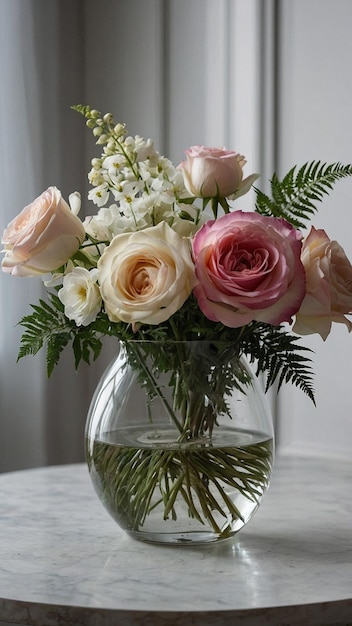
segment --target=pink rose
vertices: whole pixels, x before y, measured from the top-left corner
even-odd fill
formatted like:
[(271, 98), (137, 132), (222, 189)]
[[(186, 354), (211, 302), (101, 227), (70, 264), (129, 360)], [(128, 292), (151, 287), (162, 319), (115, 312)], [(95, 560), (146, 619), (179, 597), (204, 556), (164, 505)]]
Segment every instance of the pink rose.
[(301, 249), (301, 233), (283, 219), (262, 216), (254, 212), (234, 211), (216, 220), (207, 222), (194, 236), (193, 247), (196, 273), (199, 283), (193, 290), (199, 305), (206, 317), (214, 321), (219, 321), (229, 327), (240, 327), (254, 320), (277, 325), (285, 321), (289, 321), (299, 308), (305, 293), (305, 273), (300, 259)]
[(302, 254), (302, 260), (307, 278), (306, 295), (296, 316), (296, 320), (293, 329), (297, 334), (303, 335), (317, 333), (325, 340), (330, 333), (332, 322), (344, 323), (351, 332), (352, 324), (344, 315), (352, 313), (352, 266), (340, 245), (335, 241), (331, 241), (324, 230), (317, 230), (312, 226), (310, 233), (303, 243)]
[(183, 173), (184, 183), (187, 190), (190, 194), (196, 197), (210, 198), (213, 197), (223, 198), (232, 196), (232, 199), (246, 193), (258, 176), (254, 174), (243, 180), (243, 168), (246, 163), (244, 157), (235, 152), (217, 148), (209, 148), (202, 146), (194, 146), (185, 151), (187, 161), (182, 161), (179, 166)]
[(85, 237), (84, 227), (80, 219), (71, 211), (69, 206), (63, 199), (59, 190), (55, 187), (50, 187), (24, 209), (8, 226), (4, 231), (2, 241), (5, 245), (5, 256), (2, 261), (2, 268), (4, 272), (19, 276), (29, 276), (46, 273), (57, 269), (65, 263), (78, 249)]

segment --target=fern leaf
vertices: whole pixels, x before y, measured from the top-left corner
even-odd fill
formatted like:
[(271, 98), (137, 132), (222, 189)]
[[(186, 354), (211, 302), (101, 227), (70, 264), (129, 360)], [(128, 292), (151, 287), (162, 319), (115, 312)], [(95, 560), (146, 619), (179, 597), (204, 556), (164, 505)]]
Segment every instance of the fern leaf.
[(58, 363), (62, 352), (64, 348), (69, 342), (71, 337), (70, 333), (66, 332), (67, 333), (57, 333), (50, 336), (47, 341), (47, 351), (46, 356), (47, 374), (49, 378)]
[(256, 211), (265, 216), (283, 217), (297, 228), (305, 228), (304, 220), (309, 220), (316, 209), (317, 203), (321, 202), (323, 196), (329, 194), (338, 180), (352, 176), (352, 164), (344, 165), (337, 163), (328, 165), (319, 161), (313, 161), (302, 166), (297, 170), (296, 166), (290, 169), (280, 182), (275, 173), (270, 181), (271, 189), (271, 197), (254, 187), (256, 195)]
[(96, 360), (100, 353), (102, 346), (101, 335), (117, 335), (116, 323), (113, 328), (107, 317), (102, 314), (89, 327), (79, 327), (72, 321), (66, 318), (63, 305), (56, 294), (50, 294), (48, 301), (40, 300), (39, 304), (31, 305), (33, 312), (22, 319), (19, 324), (25, 328), (22, 337), (17, 361), (24, 356), (36, 354), (45, 344), (47, 348), (46, 359), (48, 377), (50, 377), (61, 356), (62, 351), (68, 343), (72, 342), (76, 370), (81, 360), (89, 364), (92, 359)]
[(266, 375), (266, 391), (276, 383), (278, 391), (284, 383), (290, 382), (301, 389), (315, 404), (314, 391), (312, 380), (312, 373), (311, 360), (306, 354), (312, 351), (308, 348), (300, 345), (296, 337), (286, 332), (281, 326), (277, 327), (259, 323), (252, 323), (242, 338), (242, 348), (244, 353), (248, 355), (252, 363), (256, 361), (257, 367), (257, 374), (262, 373)]
[(64, 315), (62, 303), (55, 294), (51, 294), (49, 303), (41, 299), (38, 304), (31, 306), (33, 312), (29, 315), (25, 316), (19, 323), (25, 330), (22, 335), (20, 347), (17, 360), (25, 356), (36, 354), (46, 343), (47, 349), (47, 371), (49, 378), (58, 361), (61, 353), (66, 344), (70, 341), (72, 330), (71, 324)]
[(88, 364), (90, 364), (91, 360), (95, 361), (98, 357), (101, 351), (102, 347), (102, 343), (101, 339), (93, 333), (91, 329), (90, 333), (85, 330), (76, 333), (72, 344), (75, 360), (75, 368), (77, 369), (80, 362), (82, 360)]

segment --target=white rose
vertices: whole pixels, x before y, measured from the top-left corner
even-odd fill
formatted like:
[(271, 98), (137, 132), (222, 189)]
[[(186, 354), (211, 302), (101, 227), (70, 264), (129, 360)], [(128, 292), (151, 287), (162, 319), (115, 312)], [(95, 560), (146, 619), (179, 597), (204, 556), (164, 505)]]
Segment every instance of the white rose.
[(129, 233), (123, 233), (116, 236), (105, 250), (98, 263), (99, 278), (101, 293), (109, 319), (113, 322), (123, 321), (127, 323), (143, 323), (155, 325), (165, 321), (179, 309), (190, 295), (196, 280), (188, 240), (182, 238), (165, 223), (161, 223), (156, 226)]
[(101, 297), (99, 288), (96, 282), (98, 277), (97, 269), (89, 270), (79, 267), (75, 267), (72, 272), (66, 275), (63, 280), (63, 287), (59, 290), (58, 295), (65, 308), (65, 314), (69, 319), (74, 320), (77, 326), (88, 326), (96, 317), (101, 308)]

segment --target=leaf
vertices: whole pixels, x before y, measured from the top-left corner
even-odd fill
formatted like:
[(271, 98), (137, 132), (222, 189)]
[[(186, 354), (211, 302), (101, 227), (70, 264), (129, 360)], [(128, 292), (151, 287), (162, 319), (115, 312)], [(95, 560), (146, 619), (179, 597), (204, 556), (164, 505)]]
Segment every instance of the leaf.
[(58, 363), (61, 353), (70, 340), (70, 333), (57, 333), (50, 336), (47, 342), (47, 356), (46, 360), (47, 368), (47, 373), (48, 377), (50, 377), (55, 367)]
[(281, 182), (275, 173), (270, 181), (271, 189), (271, 197), (254, 187), (256, 195), (256, 211), (265, 216), (283, 217), (297, 228), (305, 228), (304, 220), (309, 220), (316, 211), (316, 204), (320, 202), (325, 194), (329, 194), (336, 182), (341, 179), (352, 176), (352, 164), (344, 165), (337, 163), (328, 165), (319, 161), (315, 161), (305, 164), (297, 170), (296, 166), (290, 169)]
[(251, 363), (256, 362), (257, 369), (256, 374), (264, 373), (266, 380), (266, 391), (277, 382), (278, 391), (284, 383), (290, 382), (299, 388), (315, 403), (313, 381), (312, 360), (305, 354), (313, 352), (308, 348), (299, 344), (296, 336), (287, 333), (282, 326), (274, 327), (268, 324), (254, 323), (249, 325), (242, 337), (241, 349), (249, 358)]
[[(79, 327), (65, 316), (63, 306), (56, 294), (50, 294), (48, 303), (41, 299), (38, 305), (31, 305), (33, 312), (22, 319), (19, 324), (25, 328), (22, 337), (17, 360), (28, 355), (35, 355), (45, 344), (47, 348), (46, 357), (47, 373), (49, 378), (58, 363), (62, 352), (68, 343), (72, 342), (76, 370), (81, 360), (89, 364), (91, 359), (95, 360), (98, 356), (102, 347), (101, 334), (114, 334), (110, 332), (105, 319), (97, 321), (96, 328), (93, 323), (88, 327)], [(99, 332), (100, 323), (102, 333)]]

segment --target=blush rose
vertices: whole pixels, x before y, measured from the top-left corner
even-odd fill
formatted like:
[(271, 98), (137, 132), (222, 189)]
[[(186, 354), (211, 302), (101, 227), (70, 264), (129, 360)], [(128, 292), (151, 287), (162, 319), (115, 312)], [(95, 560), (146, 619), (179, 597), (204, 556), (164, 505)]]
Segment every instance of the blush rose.
[(161, 221), (158, 225), (139, 231), (118, 234), (104, 251), (98, 262), (100, 288), (107, 315), (112, 322), (143, 323), (155, 325), (165, 321), (179, 309), (191, 293), (195, 283), (194, 267), (191, 256), (189, 241), (182, 238), (165, 223)]
[(305, 293), (305, 272), (300, 258), (301, 250), (301, 233), (283, 219), (262, 216), (253, 212), (236, 211), (225, 215), (215, 221), (209, 221), (195, 234), (193, 241), (193, 249), (196, 273), (199, 283), (194, 290), (199, 306), (206, 317), (214, 321), (219, 321), (229, 327), (240, 327), (255, 320), (277, 325), (285, 321), (289, 321), (299, 308)]
[(19, 276), (30, 276), (47, 273), (55, 270), (64, 264), (78, 249), (86, 236), (82, 222), (71, 210), (69, 206), (62, 197), (61, 192), (55, 187), (49, 187), (20, 213), (8, 226), (3, 233), (2, 242), (5, 246), (5, 256), (2, 261), (2, 268), (4, 272)]
[(331, 330), (332, 322), (343, 323), (347, 326), (349, 333), (352, 329), (352, 323), (344, 315), (352, 313), (352, 266), (341, 246), (335, 241), (331, 241), (324, 230), (312, 227), (309, 234), (303, 243), (302, 254), (302, 260), (307, 278), (306, 295), (296, 316), (296, 320), (292, 330), (300, 335), (304, 335), (316, 333), (320, 334), (323, 340), (327, 338)]
[(243, 180), (243, 168), (246, 163), (245, 157), (235, 152), (217, 148), (209, 148), (202, 146), (193, 146), (185, 152), (186, 160), (180, 163), (179, 168), (183, 172), (184, 183), (187, 190), (190, 194), (196, 197), (210, 198), (213, 197), (224, 198), (231, 197), (232, 199), (246, 193), (258, 177), (255, 173)]

